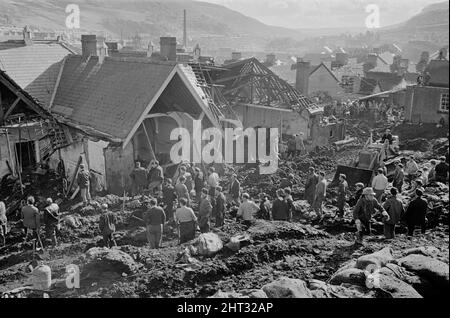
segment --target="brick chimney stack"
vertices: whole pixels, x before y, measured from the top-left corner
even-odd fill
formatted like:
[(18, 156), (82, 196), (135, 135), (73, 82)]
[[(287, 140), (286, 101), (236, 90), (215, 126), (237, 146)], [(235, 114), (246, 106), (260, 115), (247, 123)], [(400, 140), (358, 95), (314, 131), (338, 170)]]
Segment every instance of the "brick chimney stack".
[(160, 37), (160, 51), (161, 57), (167, 58), (167, 60), (172, 61), (176, 61), (177, 57), (176, 52), (177, 54), (177, 44), (176, 37)]
[(296, 89), (301, 93), (306, 96), (308, 96), (309, 83), (310, 67), (310, 62), (304, 62), (300, 57), (297, 61), (296, 70)]
[(95, 35), (83, 35), (81, 36), (82, 50), (82, 54), (83, 58), (87, 59), (90, 56), (98, 56), (97, 49), (97, 36)]

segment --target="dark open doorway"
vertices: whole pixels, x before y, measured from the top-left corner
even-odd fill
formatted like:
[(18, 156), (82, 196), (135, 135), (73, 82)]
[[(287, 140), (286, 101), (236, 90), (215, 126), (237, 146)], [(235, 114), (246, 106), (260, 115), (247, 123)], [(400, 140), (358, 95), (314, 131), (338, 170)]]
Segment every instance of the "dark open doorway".
[(17, 159), (22, 168), (27, 168), (34, 167), (36, 164), (36, 160), (35, 143), (32, 141), (28, 142), (15, 143), (15, 148), (17, 156)]

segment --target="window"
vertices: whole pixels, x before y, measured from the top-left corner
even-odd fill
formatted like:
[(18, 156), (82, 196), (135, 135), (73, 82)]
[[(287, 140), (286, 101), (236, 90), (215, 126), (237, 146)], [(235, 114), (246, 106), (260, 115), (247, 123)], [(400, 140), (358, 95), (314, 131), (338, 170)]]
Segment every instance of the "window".
[(449, 110), (449, 94), (447, 93), (443, 93), (445, 94), (441, 94), (441, 97), (439, 110), (444, 112), (448, 112)]

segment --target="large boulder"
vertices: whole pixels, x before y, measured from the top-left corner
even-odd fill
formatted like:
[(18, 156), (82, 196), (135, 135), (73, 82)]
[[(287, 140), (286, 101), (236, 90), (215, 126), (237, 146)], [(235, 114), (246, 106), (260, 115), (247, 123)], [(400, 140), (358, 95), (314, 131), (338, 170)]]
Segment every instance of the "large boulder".
[(449, 265), (436, 259), (429, 257), (417, 254), (412, 254), (397, 260), (398, 264), (410, 271), (420, 276), (425, 278), (431, 282), (434, 286), (448, 290), (449, 286)]
[(430, 246), (424, 246), (422, 247), (412, 248), (404, 251), (403, 253), (405, 256), (413, 254), (421, 254), (421, 255), (433, 257), (437, 256), (440, 252), (436, 247)]
[(239, 293), (233, 292), (226, 292), (218, 291), (213, 296), (207, 297), (210, 298), (249, 298)]
[(368, 269), (380, 269), (388, 263), (393, 261), (394, 259), (391, 248), (390, 247), (386, 247), (381, 250), (374, 253), (362, 256), (358, 258), (356, 264), (356, 268), (364, 270)]
[(241, 293), (245, 296), (247, 296), (250, 298), (268, 298), (267, 294), (262, 290), (260, 289), (254, 289), (252, 290), (244, 291)]
[(86, 252), (84, 260), (86, 264), (84, 267), (83, 271), (91, 275), (88, 276), (95, 276), (100, 275), (104, 272), (112, 272), (121, 275), (124, 273), (129, 274), (133, 273), (137, 270), (138, 266), (130, 255), (116, 248), (111, 249), (95, 247), (90, 249)]
[(284, 277), (280, 279), (271, 283), (265, 285), (262, 289), (267, 294), (268, 298), (312, 298), (312, 295), (305, 282), (299, 279), (293, 279)]
[(357, 268), (346, 268), (348, 269), (344, 269), (340, 270), (333, 275), (330, 280), (330, 284), (335, 285), (340, 285), (345, 283), (360, 286), (365, 286), (366, 278), (365, 271)]
[(215, 254), (220, 251), (223, 247), (223, 244), (221, 240), (217, 234), (213, 233), (203, 233), (198, 237), (197, 242), (197, 250), (198, 254), (205, 256), (211, 256)]
[(230, 240), (225, 246), (232, 251), (236, 252), (237, 251), (242, 247), (250, 243), (250, 237), (246, 234), (240, 234), (242, 235), (237, 235), (230, 238)]
[(375, 283), (375, 287), (379, 288), (387, 292), (394, 298), (422, 298), (422, 296), (410, 285), (393, 276), (388, 276), (378, 273)]

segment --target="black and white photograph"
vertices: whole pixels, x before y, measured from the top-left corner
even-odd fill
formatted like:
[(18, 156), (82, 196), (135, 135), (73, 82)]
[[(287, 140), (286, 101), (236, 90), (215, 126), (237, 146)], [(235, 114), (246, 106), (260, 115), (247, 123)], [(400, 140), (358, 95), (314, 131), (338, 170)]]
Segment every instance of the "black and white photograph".
[(308, 298), (317, 311), (325, 301), (350, 305), (357, 299), (416, 298), (435, 299), (449, 296), (449, 0), (0, 0), (0, 299), (0, 304), (20, 298), (97, 299), (144, 299), (153, 313), (208, 315), (244, 313), (280, 314), (288, 309), (296, 313)]

